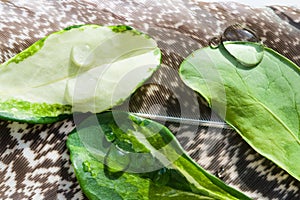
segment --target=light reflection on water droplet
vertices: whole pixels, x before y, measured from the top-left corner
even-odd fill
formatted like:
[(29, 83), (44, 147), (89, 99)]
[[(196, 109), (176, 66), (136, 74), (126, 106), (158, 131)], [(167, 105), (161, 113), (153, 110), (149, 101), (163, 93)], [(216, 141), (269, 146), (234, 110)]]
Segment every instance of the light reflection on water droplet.
[(113, 142), (116, 138), (115, 134), (112, 132), (105, 132), (106, 140), (109, 142)]
[(225, 175), (224, 174), (225, 170), (224, 167), (220, 167), (216, 173), (216, 176), (221, 179), (224, 178)]

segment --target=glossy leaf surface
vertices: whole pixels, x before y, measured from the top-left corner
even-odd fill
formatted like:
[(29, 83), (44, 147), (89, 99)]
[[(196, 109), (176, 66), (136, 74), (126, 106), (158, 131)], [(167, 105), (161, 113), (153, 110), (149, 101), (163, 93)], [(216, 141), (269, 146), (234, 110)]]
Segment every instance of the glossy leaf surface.
[(83, 191), (89, 199), (125, 199), (138, 200), (147, 199), (151, 200), (168, 199), (172, 199), (176, 200), (187, 199), (195, 200), (202, 199), (250, 199), (236, 190), (226, 185), (221, 181), (207, 172), (197, 164), (186, 154), (170, 131), (165, 127), (155, 122), (122, 112), (107, 112), (97, 115), (91, 116), (78, 125), (76, 129), (69, 136), (67, 142), (67, 146), (69, 150), (72, 163), (74, 167), (76, 176)]
[[(297, 179), (300, 180), (300, 92), (299, 88), (300, 78), (300, 72), (299, 67), (281, 55), (270, 49), (265, 47), (262, 60), (254, 67), (243, 66), (241, 62), (233, 56), (235, 52), (230, 55), (223, 45), (216, 49), (206, 48), (194, 52), (181, 64), (179, 73), (182, 79), (187, 85), (200, 94), (207, 100), (212, 108), (229, 124), (259, 153), (271, 160)], [(255, 57), (255, 51), (250, 52), (246, 51), (241, 52), (238, 46), (242, 44), (232, 42), (230, 51), (239, 51), (239, 58)], [(254, 43), (245, 43), (244, 48), (253, 47)]]

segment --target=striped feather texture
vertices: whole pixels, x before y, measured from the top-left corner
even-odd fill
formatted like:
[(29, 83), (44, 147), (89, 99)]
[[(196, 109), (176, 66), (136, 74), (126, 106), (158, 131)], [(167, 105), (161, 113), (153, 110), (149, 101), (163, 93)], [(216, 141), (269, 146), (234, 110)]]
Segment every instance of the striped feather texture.
[[(185, 57), (195, 50), (208, 45), (210, 38), (220, 35), (227, 26), (236, 23), (245, 24), (256, 32), (266, 46), (270, 47), (289, 58), (300, 66), (300, 10), (292, 7), (274, 6), (263, 8), (254, 8), (236, 3), (207, 3), (196, 0), (112, 0), (108, 1), (102, 0), (35, 1), (9, 0), (0, 0), (0, 59), (1, 63), (23, 50), (34, 42), (50, 33), (64, 28), (71, 25), (92, 23), (107, 25), (124, 24), (132, 26), (148, 34), (156, 40), (163, 53), (163, 63), (161, 69), (156, 72), (153, 77), (134, 94), (129, 101), (119, 108), (137, 112), (200, 119), (218, 120), (217, 116), (212, 113), (203, 99), (190, 90), (181, 82), (177, 72), (179, 65)], [(23, 123), (0, 121), (0, 199), (85, 199), (75, 178), (69, 159), (65, 144), (66, 136), (76, 125), (71, 119), (48, 125), (31, 125)], [(235, 131), (225, 129), (166, 122), (161, 121), (172, 130), (188, 153), (203, 167), (232, 186), (244, 192), (255, 199), (300, 199), (300, 183), (269, 161), (258, 154), (247, 145)]]

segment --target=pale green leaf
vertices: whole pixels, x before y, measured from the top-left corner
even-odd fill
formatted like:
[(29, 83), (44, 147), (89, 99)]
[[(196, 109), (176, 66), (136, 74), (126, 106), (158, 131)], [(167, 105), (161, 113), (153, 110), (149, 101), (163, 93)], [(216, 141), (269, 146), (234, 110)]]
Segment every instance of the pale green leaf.
[(0, 117), (14, 120), (38, 123), (49, 123), (60, 119), (67, 114), (71, 114), (76, 111), (79, 112), (101, 112), (121, 103), (141, 85), (146, 79), (150, 77), (160, 64), (160, 52), (155, 41), (148, 36), (128, 26), (113, 26), (84, 25), (80, 26), (73, 26), (58, 32), (53, 33), (37, 42), (0, 66)]

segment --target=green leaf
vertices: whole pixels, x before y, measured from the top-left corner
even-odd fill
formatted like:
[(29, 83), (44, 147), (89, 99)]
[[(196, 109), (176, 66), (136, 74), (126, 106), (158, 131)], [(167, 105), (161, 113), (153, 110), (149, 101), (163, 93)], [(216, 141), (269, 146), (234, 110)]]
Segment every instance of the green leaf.
[[(209, 103), (212, 108), (229, 124), (259, 153), (271, 160), (298, 180), (300, 180), (300, 92), (299, 88), (300, 78), (300, 72), (299, 67), (281, 55), (271, 49), (264, 47), (264, 53), (261, 62), (252, 67), (244, 66), (234, 57), (232, 52), (229, 53), (226, 45), (230, 45), (230, 51), (239, 51), (240, 43), (231, 42), (216, 49), (209, 48), (209, 47), (196, 51), (186, 58), (180, 67), (180, 75), (183, 81), (190, 87), (202, 95)], [(249, 57), (253, 57), (253, 51), (240, 52), (240, 59)], [(243, 43), (244, 48), (248, 46), (253, 48), (253, 43)]]
[(64, 118), (75, 112), (101, 112), (121, 103), (137, 89), (146, 79), (150, 77), (160, 64), (161, 54), (156, 42), (148, 36), (128, 26), (121, 25), (117, 26), (79, 25), (69, 27), (63, 30), (53, 33), (46, 37), (38, 41), (31, 46), (7, 61), (0, 66), (0, 118), (35, 123), (50, 123)]
[(172, 199), (176, 200), (187, 199), (191, 200), (206, 199), (250, 199), (236, 190), (226, 185), (220, 180), (207, 172), (192, 160), (183, 150), (176, 139), (168, 129), (161, 124), (126, 113), (122, 112), (106, 112), (91, 116), (83, 121), (69, 136), (67, 142), (67, 146), (70, 152), (70, 156), (75, 172), (77, 178), (83, 191), (89, 199), (114, 199), (135, 200), (167, 200)]

